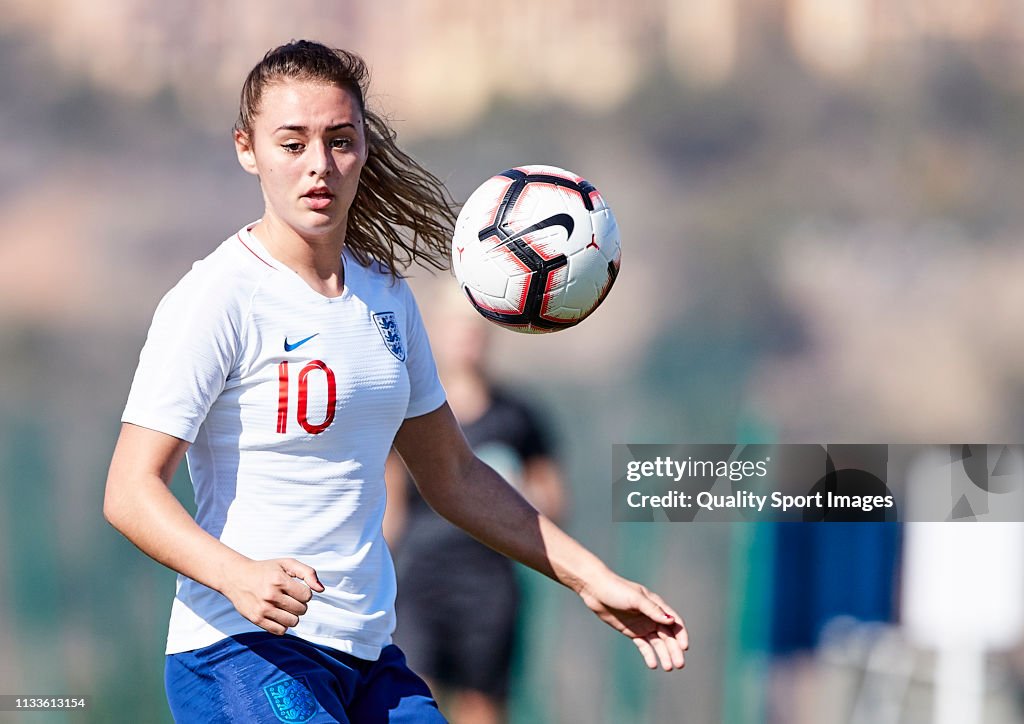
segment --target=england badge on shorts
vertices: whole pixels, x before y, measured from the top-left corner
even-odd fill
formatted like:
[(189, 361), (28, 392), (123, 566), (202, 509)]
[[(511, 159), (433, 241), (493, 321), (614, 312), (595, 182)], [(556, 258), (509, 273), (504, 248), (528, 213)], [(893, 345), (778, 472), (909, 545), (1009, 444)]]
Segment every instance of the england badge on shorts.
[(284, 679), (263, 688), (277, 718), (283, 722), (308, 722), (318, 710), (318, 704), (308, 687), (305, 677)]
[(374, 313), (373, 316), (374, 321), (389, 351), (401, 362), (405, 362), (406, 358), (406, 352), (398, 326), (395, 313), (389, 312)]

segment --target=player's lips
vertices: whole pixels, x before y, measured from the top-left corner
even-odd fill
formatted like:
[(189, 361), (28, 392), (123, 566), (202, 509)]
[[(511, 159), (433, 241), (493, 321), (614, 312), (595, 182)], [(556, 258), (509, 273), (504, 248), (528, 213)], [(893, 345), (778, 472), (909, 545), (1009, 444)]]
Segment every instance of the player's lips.
[(302, 198), (306, 199), (309, 207), (314, 210), (324, 209), (333, 202), (334, 194), (326, 187), (315, 187), (304, 193)]

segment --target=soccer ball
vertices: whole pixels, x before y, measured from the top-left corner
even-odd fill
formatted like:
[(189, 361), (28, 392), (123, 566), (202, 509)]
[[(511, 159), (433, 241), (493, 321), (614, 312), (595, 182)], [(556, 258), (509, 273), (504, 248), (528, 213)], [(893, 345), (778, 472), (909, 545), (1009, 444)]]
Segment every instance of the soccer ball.
[(591, 314), (609, 293), (620, 267), (620, 242), (615, 217), (595, 187), (578, 175), (553, 166), (532, 165), (510, 169), (488, 179), (469, 197), (458, 217), (453, 238), (452, 253), (454, 273), (466, 297), (481, 315), (502, 327), (524, 333), (547, 333), (574, 326)]

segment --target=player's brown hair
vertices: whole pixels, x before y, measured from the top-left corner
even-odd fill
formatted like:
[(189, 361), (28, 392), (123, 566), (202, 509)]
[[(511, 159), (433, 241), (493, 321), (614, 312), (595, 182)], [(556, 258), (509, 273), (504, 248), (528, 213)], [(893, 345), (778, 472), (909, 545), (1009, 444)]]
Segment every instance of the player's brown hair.
[(442, 182), (399, 148), (395, 142), (396, 134), (385, 118), (366, 108), (365, 97), (369, 82), (369, 72), (363, 59), (355, 53), (306, 40), (297, 40), (271, 49), (249, 73), (242, 88), (236, 130), (251, 136), (254, 120), (259, 111), (264, 89), (270, 84), (288, 79), (333, 85), (349, 91), (357, 101), (363, 117), (368, 154), (356, 195), (348, 215), (346, 245), (361, 264), (367, 266), (374, 260), (383, 264), (394, 274), (416, 261), (441, 270), (448, 268), (450, 261), (449, 243), (455, 219), (454, 203)]

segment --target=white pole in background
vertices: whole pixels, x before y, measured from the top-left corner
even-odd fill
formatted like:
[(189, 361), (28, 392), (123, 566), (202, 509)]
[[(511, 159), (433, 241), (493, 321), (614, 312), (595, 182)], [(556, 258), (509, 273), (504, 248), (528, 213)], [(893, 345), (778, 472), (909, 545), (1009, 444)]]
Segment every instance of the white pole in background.
[[(912, 643), (936, 652), (933, 722), (937, 724), (981, 724), (984, 716), (986, 658), (990, 652), (1016, 646), (1024, 632), (1024, 522), (913, 522), (905, 525), (902, 622)], [(928, 509), (951, 498), (950, 457), (936, 447), (933, 459), (923, 459), (908, 472), (908, 520), (937, 520)], [(967, 493), (976, 499), (967, 501), (977, 512), (987, 511), (986, 505), (1017, 505), (1021, 491), (1000, 495), (966, 487)], [(1013, 459), (1013, 468), (1019, 473), (1022, 461)]]
[(980, 724), (983, 720), (985, 662), (989, 651), (1010, 648), (1020, 640), (1024, 618), (1024, 523), (945, 522), (906, 524), (903, 622), (912, 643), (937, 652), (933, 721), (937, 724)]
[(937, 652), (933, 697), (934, 713), (933, 720), (935, 724), (979, 724), (983, 723), (985, 685), (984, 680), (984, 672), (986, 653), (983, 649), (975, 648), (954, 649), (946, 646)]

